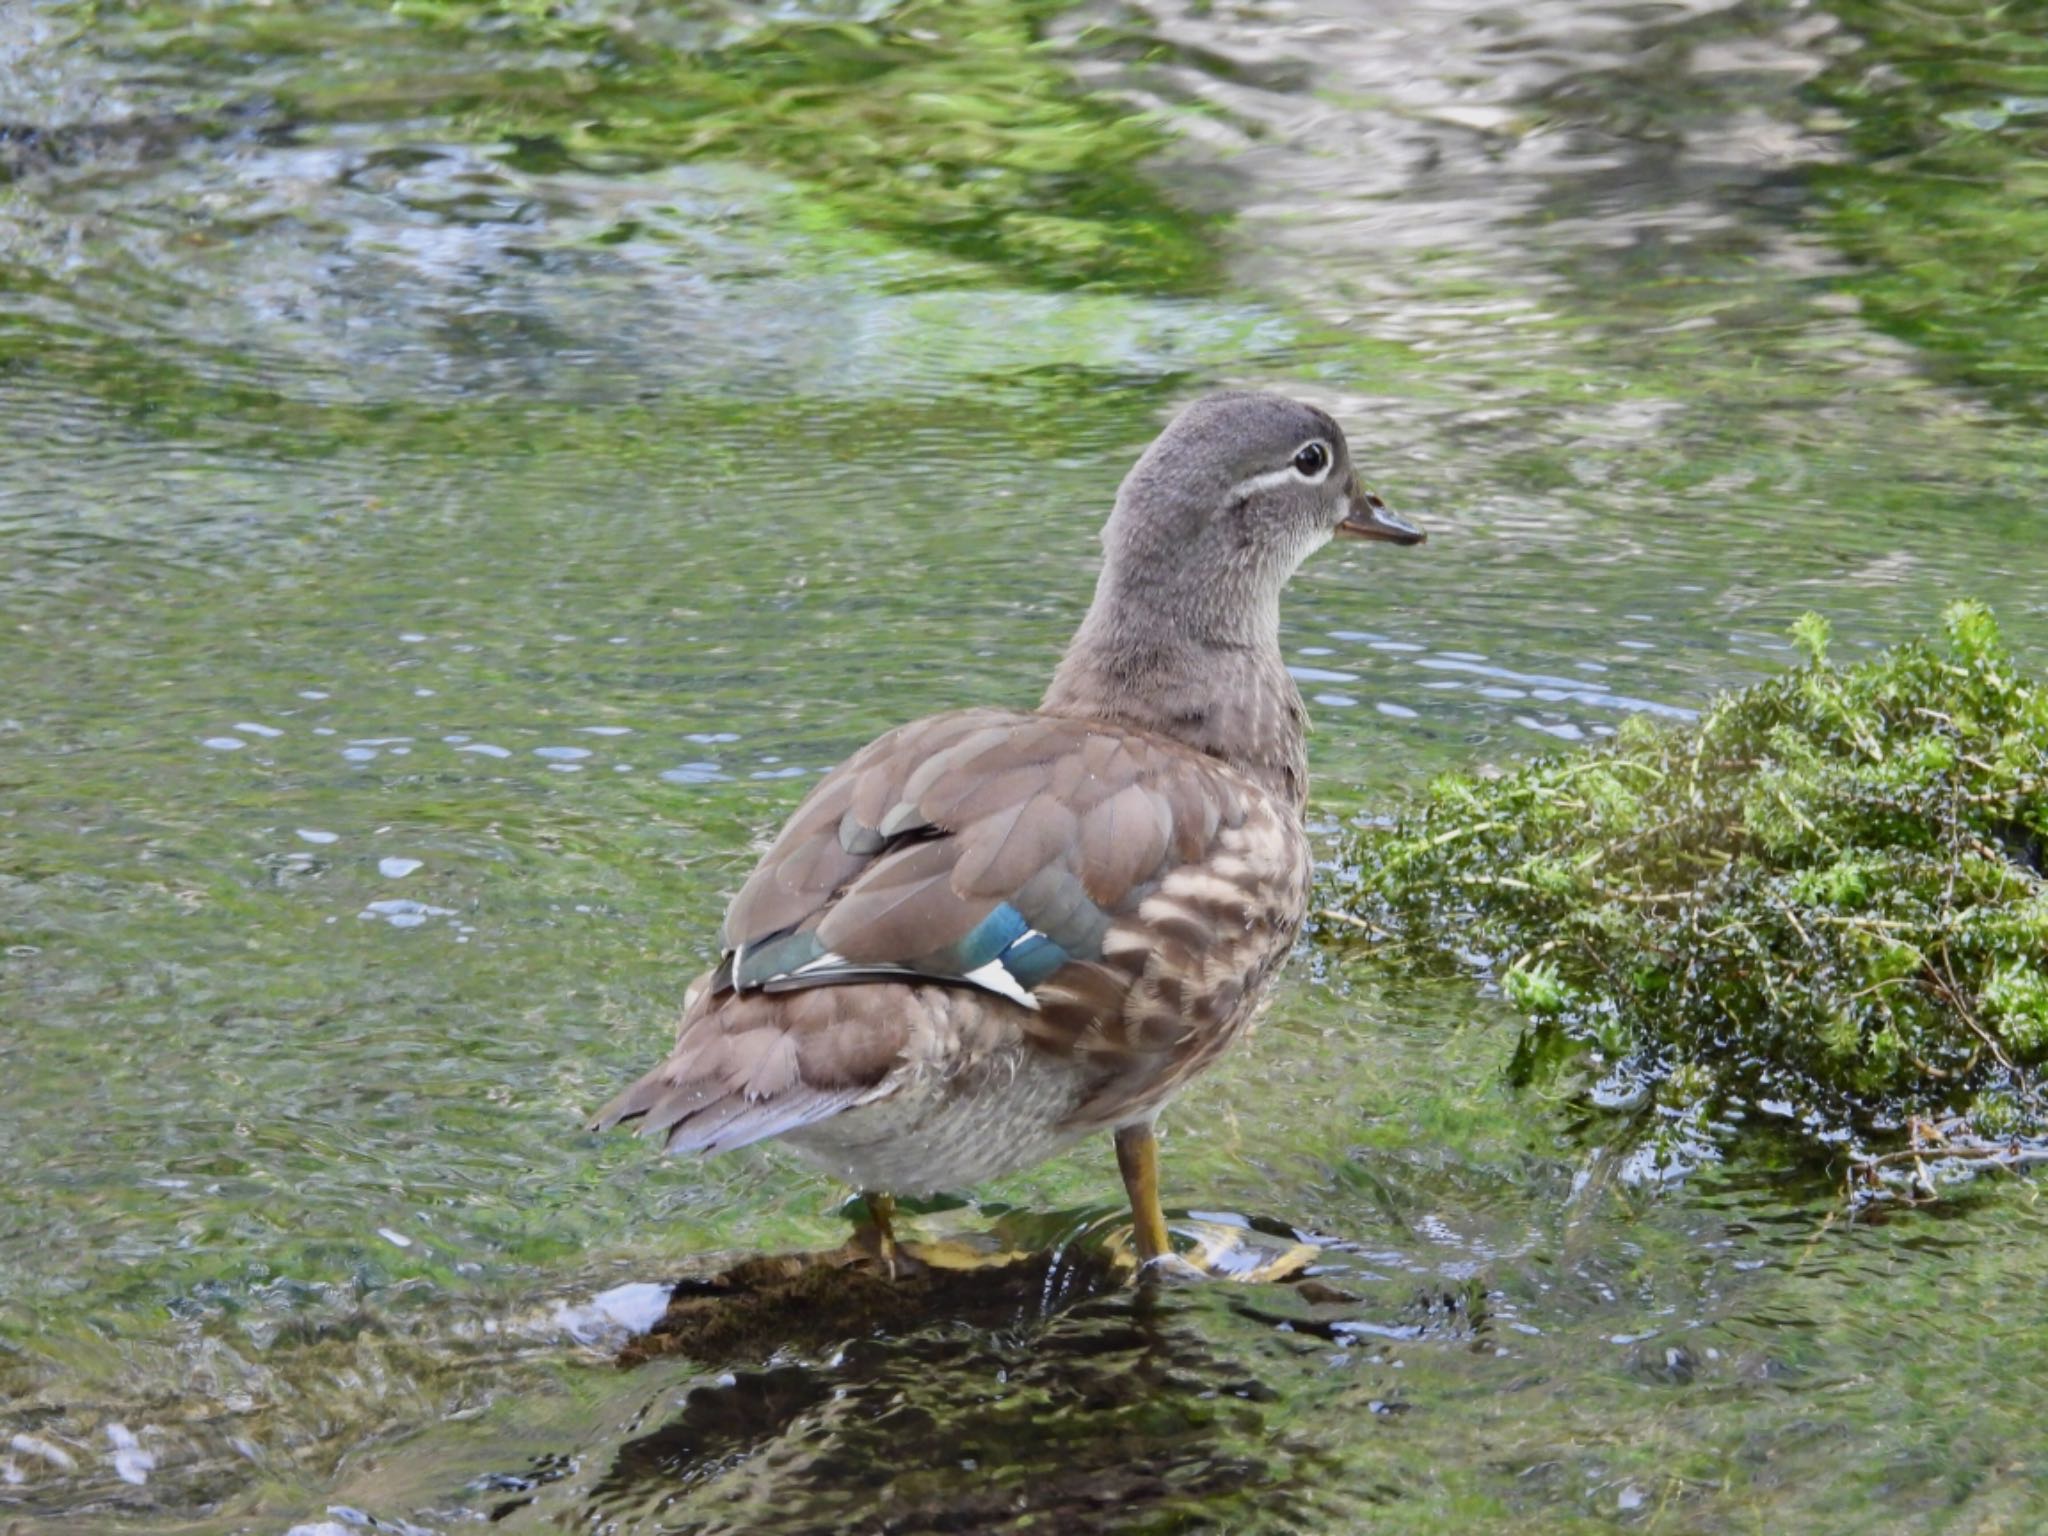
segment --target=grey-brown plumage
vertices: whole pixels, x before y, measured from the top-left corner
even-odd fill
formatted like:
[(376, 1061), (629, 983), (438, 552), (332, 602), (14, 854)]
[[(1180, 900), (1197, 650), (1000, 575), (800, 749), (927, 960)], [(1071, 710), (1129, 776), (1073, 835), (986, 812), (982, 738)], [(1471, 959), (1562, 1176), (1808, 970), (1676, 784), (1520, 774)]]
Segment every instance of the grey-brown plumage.
[(912, 1193), (962, 1186), (1039, 1159), (1091, 1130), (1117, 1129), (1149, 1155), (1150, 1118), (1243, 1031), (1304, 918), (1310, 867), (1300, 816), (1305, 791), (1304, 710), (1278, 650), (1279, 591), (1302, 558), (1338, 530), (1412, 543), (1421, 537), (1357, 486), (1342, 433), (1323, 412), (1276, 396), (1228, 393), (1189, 406), (1143, 457), (1124, 483), (1104, 534), (1105, 561), (1094, 602), (1038, 711), (971, 708), (894, 729), (828, 774), (796, 812), (727, 911), (717, 966), (690, 988), (674, 1052), (598, 1114), (600, 1127), (634, 1120), (673, 1149), (716, 1151), (775, 1136), (866, 1190)]

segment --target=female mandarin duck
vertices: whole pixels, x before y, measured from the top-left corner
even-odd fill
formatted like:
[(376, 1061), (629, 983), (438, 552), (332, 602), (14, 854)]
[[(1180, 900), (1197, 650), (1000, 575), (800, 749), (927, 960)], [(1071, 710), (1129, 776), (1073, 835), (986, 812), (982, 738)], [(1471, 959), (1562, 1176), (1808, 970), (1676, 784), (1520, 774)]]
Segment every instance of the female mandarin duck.
[(979, 708), (938, 715), (894, 729), (829, 773), (805, 800), (729, 907), (715, 967), (690, 988), (673, 1053), (599, 1112), (597, 1129), (635, 1120), (672, 1150), (719, 1151), (774, 1137), (864, 1192), (884, 1257), (892, 1254), (889, 1196), (959, 1188), (1043, 1160), (1095, 1130), (1113, 1131), (1141, 1262), (1168, 1253), (1152, 1130), (1158, 1111), (1243, 1033), (1304, 920), (1311, 867), (1303, 826), (1306, 715), (1278, 645), (1280, 591), (1303, 558), (1339, 533), (1414, 545), (1425, 537), (1358, 484), (1342, 431), (1324, 411), (1274, 395), (1226, 392), (1191, 404), (1125, 478), (1103, 536), (1106, 554), (1092, 605), (1037, 711)]

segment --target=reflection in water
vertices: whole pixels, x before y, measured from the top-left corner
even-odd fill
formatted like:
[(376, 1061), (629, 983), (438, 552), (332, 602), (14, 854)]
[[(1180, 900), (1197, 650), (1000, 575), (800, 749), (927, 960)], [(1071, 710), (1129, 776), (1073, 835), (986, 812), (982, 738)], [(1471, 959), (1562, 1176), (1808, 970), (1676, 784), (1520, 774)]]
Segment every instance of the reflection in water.
[(736, 1505), (760, 1511), (779, 1530), (1021, 1529), (1037, 1522), (1065, 1532), (1125, 1529), (1135, 1507), (1163, 1520), (1192, 1516), (1221, 1525), (1258, 1509), (1266, 1522), (1284, 1524), (1300, 1514), (1299, 1462), (1313, 1447), (1270, 1421), (1280, 1390), (1260, 1377), (1258, 1365), (1219, 1350), (1213, 1336), (1170, 1298), (1121, 1296), (1081, 1305), (1046, 1327), (1015, 1336), (980, 1330), (935, 1331), (903, 1340), (853, 1340), (826, 1364), (741, 1371), (688, 1393), (679, 1412), (619, 1445), (581, 1501), (588, 1514), (654, 1529), (685, 1529)]
[[(1395, 1347), (1469, 1345), (1486, 1333), (1462, 1294), (1413, 1297), (1386, 1320), (1361, 1315), (1360, 1298), (1319, 1277), (1253, 1290), (1222, 1282), (1129, 1287), (1126, 1265), (1111, 1262), (1100, 1219), (1070, 1229), (1059, 1244), (988, 1268), (937, 1271), (893, 1283), (855, 1272), (812, 1269), (769, 1280), (770, 1260), (745, 1265), (775, 1304), (752, 1309), (745, 1288), (685, 1283), (652, 1338), (627, 1350), (638, 1366), (678, 1346), (708, 1368), (687, 1390), (646, 1402), (614, 1449), (586, 1464), (550, 1451), (519, 1472), (491, 1472), (470, 1490), (496, 1522), (527, 1515), (561, 1525), (652, 1530), (782, 1530), (1124, 1530), (1137, 1509), (1170, 1527), (1289, 1528), (1323, 1510), (1393, 1492), (1351, 1485), (1326, 1433), (1299, 1414), (1292, 1379), (1306, 1358), (1343, 1369), (1356, 1357)], [(1008, 1241), (1052, 1231), (1058, 1219), (1003, 1222)], [(1363, 1413), (1394, 1418), (1414, 1405), (1393, 1396), (1367, 1398)]]

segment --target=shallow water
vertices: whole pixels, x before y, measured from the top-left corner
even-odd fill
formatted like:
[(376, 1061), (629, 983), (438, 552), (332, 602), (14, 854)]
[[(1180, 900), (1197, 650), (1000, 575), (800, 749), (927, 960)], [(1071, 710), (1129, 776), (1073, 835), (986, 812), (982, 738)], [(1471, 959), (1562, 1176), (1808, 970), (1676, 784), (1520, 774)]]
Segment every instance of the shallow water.
[[(1462, 983), (1398, 983), (1304, 950), (1258, 1039), (1177, 1107), (1166, 1152), (1169, 1204), (1318, 1236), (1338, 1301), (1265, 1285), (1094, 1294), (1065, 1268), (1010, 1318), (616, 1371), (599, 1297), (841, 1237), (837, 1192), (771, 1152), (668, 1165), (577, 1120), (652, 1055), (751, 854), (819, 772), (891, 721), (976, 700), (1031, 700), (1089, 593), (1094, 533), (1119, 475), (1177, 399), (1220, 382), (1288, 388), (1337, 410), (1380, 491), (1432, 530), (1420, 551), (1326, 552), (1296, 583), (1285, 636), (1317, 720), (1315, 814), (1326, 831), (1442, 770), (1600, 733), (1632, 711), (1677, 718), (1786, 658), (1785, 623), (1821, 608), (1846, 652), (1930, 627), (1947, 597), (1983, 596), (2031, 663), (2048, 640), (2034, 215), (2048, 85), (2036, 26), (1955, 7), (1651, 4), (952, 5), (0, 4), (0, 1169), (0, 1516), (35, 1532), (533, 1529), (702, 1530), (2019, 1530), (2048, 1512), (2041, 1209), (2029, 1185), (1982, 1185), (1946, 1208), (1851, 1226), (1832, 1186), (1753, 1159), (1660, 1187), (1613, 1122), (1503, 1084), (1513, 1023)], [(1087, 1251), (1115, 1225), (1112, 1162), (1099, 1146), (990, 1187), (927, 1225), (998, 1223)], [(1995, 254), (1945, 271), (1910, 242)]]

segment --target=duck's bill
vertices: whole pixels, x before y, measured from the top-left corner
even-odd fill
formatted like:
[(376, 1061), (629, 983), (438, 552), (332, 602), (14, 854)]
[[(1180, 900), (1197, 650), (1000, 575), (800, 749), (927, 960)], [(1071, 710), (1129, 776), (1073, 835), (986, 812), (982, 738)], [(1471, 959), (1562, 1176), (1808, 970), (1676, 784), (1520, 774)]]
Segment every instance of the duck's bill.
[(1392, 542), (1401, 545), (1414, 545), (1426, 541), (1426, 532), (1389, 510), (1377, 496), (1354, 485), (1345, 517), (1335, 530), (1339, 535)]

